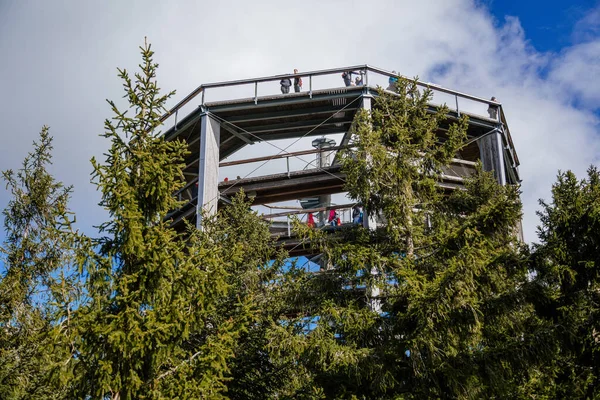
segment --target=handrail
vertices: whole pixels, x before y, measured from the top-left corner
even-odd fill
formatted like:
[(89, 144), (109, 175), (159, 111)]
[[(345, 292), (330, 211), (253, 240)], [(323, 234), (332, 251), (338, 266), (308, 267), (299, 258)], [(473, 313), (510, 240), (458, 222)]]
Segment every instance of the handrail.
[(275, 81), (279, 79), (288, 78), (312, 76), (318, 76), (327, 75), (340, 72), (358, 70), (364, 70), (370, 67), (366, 65), (361, 65), (321, 70), (310, 71), (294, 74), (281, 74), (270, 76), (237, 80), (212, 83), (201, 85), (204, 88), (209, 88), (233, 86), (246, 84), (250, 84), (256, 82), (262, 82)]
[[(238, 165), (263, 161), (269, 161), (275, 159), (279, 159), (320, 153), (331, 152), (343, 149), (348, 149), (356, 147), (354, 146), (334, 146), (334, 147), (323, 149), (315, 149), (293, 152), (289, 152), (267, 156), (223, 162), (219, 163), (219, 167), (226, 167)], [(472, 166), (474, 166), (478, 163), (470, 161), (455, 158), (451, 158), (451, 162), (457, 164), (462, 164)], [(313, 159), (309, 164), (315, 161)]]
[(349, 204), (334, 205), (321, 207), (317, 208), (298, 210), (269, 214), (265, 214), (261, 215), (261, 218), (266, 219), (270, 219), (287, 216), (294, 215), (313, 213), (324, 211), (334, 210), (341, 209), (349, 209), (356, 205), (360, 203), (347, 203)]
[(326, 75), (338, 72), (342, 72), (348, 70), (364, 69), (368, 67), (367, 65), (360, 65), (348, 67), (311, 71), (295, 74), (282, 74), (255, 78), (251, 78), (238, 80), (217, 82), (205, 84), (199, 86), (161, 117), (160, 121), (163, 122), (199, 94), (208, 88), (212, 88), (232, 86), (272, 81), (288, 78)]
[[(441, 86), (436, 84), (421, 81), (417, 81), (417, 85), (420, 86), (436, 90), (445, 93), (454, 95), (471, 100), (490, 105), (500, 106), (502, 104), (497, 102), (486, 99), (450, 89)], [(400, 77), (406, 79), (412, 80), (412, 78), (407, 77), (403, 75), (393, 73), (389, 71), (380, 68), (367, 65), (367, 69), (370, 71), (376, 72), (389, 77), (394, 76)]]
[[(333, 151), (350, 148), (354, 146), (338, 146), (321, 150), (317, 149), (280, 154), (272, 156), (267, 156), (250, 159), (246, 159), (228, 162), (219, 163), (219, 167), (224, 167), (262, 161), (278, 158), (287, 158), (299, 155), (311, 154), (328, 151)], [(447, 167), (458, 164), (473, 167), (477, 166), (477, 162), (459, 159), (455, 158), (451, 158), (450, 162)], [(196, 183), (198, 182), (198, 177), (196, 177), (174, 193), (174, 196), (177, 196), (189, 189)], [(304, 168), (305, 171), (308, 167), (319, 168), (312, 165), (318, 160), (311, 160)], [(290, 171), (288, 166), (288, 174), (295, 171)], [(450, 177), (450, 179), (454, 179), (456, 177)]]
[(513, 149), (512, 154), (516, 162), (518, 166), (520, 163), (518, 156), (514, 150), (514, 144), (512, 140), (512, 137), (510, 133), (510, 130), (506, 121), (506, 117), (504, 112), (502, 108), (500, 107), (499, 117), (506, 130), (507, 134), (507, 139), (508, 143), (507, 143), (511, 149)]
[(274, 159), (278, 159), (298, 156), (303, 155), (307, 155), (343, 149), (351, 147), (349, 146), (336, 146), (331, 148), (321, 149), (315, 149), (300, 151), (283, 153), (267, 156), (239, 160), (223, 162), (219, 163), (219, 167), (223, 167), (232, 166), (249, 163), (264, 161), (269, 161)]
[[(254, 98), (256, 104), (258, 101), (258, 83), (280, 80), (286, 78), (305, 77), (309, 77), (309, 94), (312, 98), (313, 88), (312, 77), (344, 72), (345, 71), (359, 71), (362, 75), (364, 72), (363, 87), (369, 87), (369, 77), (368, 72), (370, 72), (389, 77), (400, 77), (404, 79), (410, 79), (408, 77), (366, 64), (337, 68), (309, 71), (296, 74), (283, 74), (238, 80), (226, 81), (203, 84), (199, 86), (162, 116), (159, 121), (163, 122), (173, 115), (175, 115), (175, 130), (177, 123), (177, 114), (180, 109), (187, 104), (198, 95), (202, 92), (202, 105), (205, 105), (205, 93), (207, 89), (214, 88), (254, 84)], [(477, 102), (485, 105), (498, 107), (498, 123), (505, 127), (507, 144), (510, 149), (509, 151), (515, 165), (519, 165), (519, 162), (505, 118), (504, 112), (501, 103), (443, 87), (439, 85), (427, 82), (417, 81), (417, 85), (421, 87), (431, 89), (434, 93), (439, 92), (449, 94), (454, 96), (456, 101), (456, 111), (460, 116), (460, 111), (458, 103), (459, 98)]]
[[(366, 64), (313, 71), (308, 71), (296, 74), (282, 74), (237, 80), (209, 83), (200, 85), (168, 111), (159, 120), (163, 122), (201, 93), (205, 92), (206, 89), (251, 84), (257, 84), (263, 82), (275, 81), (286, 78), (305, 77), (309, 77), (327, 75), (335, 73), (342, 73), (345, 71), (361, 70), (366, 72), (371, 71), (389, 77), (394, 76), (409, 79), (408, 77), (398, 74), (376, 67)], [(501, 106), (501, 104), (490, 100), (449, 89), (436, 84), (418, 81), (416, 85), (444, 93), (450, 94), (455, 96), (489, 105)], [(364, 86), (368, 86), (368, 76), (365, 80)]]

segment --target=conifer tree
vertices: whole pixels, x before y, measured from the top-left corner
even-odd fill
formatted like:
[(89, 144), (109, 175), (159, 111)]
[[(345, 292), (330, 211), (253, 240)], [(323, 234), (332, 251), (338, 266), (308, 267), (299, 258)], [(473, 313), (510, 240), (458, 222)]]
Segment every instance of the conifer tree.
[[(77, 311), (82, 329), (75, 395), (117, 399), (160, 398), (165, 387), (167, 392), (186, 392), (186, 381), (174, 388), (173, 377), (183, 378), (192, 372), (201, 360), (209, 365), (216, 378), (207, 371), (206, 379), (199, 391), (218, 393), (221, 385), (219, 381), (228, 348), (230, 326), (213, 326), (215, 334), (205, 339), (205, 352), (190, 353), (184, 346), (195, 326), (205, 323), (206, 303), (211, 293), (219, 293), (224, 289), (216, 260), (199, 265), (190, 255), (202, 249), (189, 248), (165, 219), (167, 213), (180, 205), (172, 194), (182, 186), (182, 169), (187, 150), (185, 144), (177, 141), (166, 142), (157, 130), (165, 103), (173, 93), (161, 95), (155, 79), (157, 66), (153, 61), (150, 45), (141, 46), (142, 62), (133, 79), (124, 68), (119, 70), (129, 108), (122, 112), (113, 101), (109, 101), (115, 117), (106, 120), (104, 137), (112, 141), (104, 165), (92, 159), (95, 181), (102, 193), (101, 205), (109, 212), (110, 220), (99, 227), (106, 235), (95, 243), (98, 253), (90, 252), (87, 263), (89, 303)], [(216, 357), (208, 363), (206, 357)]]
[(543, 209), (538, 213), (541, 223), (538, 229), (540, 244), (534, 246), (533, 259), (534, 280), (531, 285), (531, 300), (538, 314), (551, 328), (552, 337), (544, 342), (545, 346), (553, 352), (550, 362), (540, 371), (537, 381), (531, 384), (533, 390), (550, 398), (593, 399), (600, 397), (600, 207), (600, 173), (596, 167), (590, 167), (585, 179), (580, 180), (570, 171), (558, 174), (557, 182), (552, 186), (552, 202), (540, 201)]
[(64, 398), (66, 393), (60, 379), (55, 379), (56, 375), (68, 376), (72, 367), (70, 346), (61, 333), (73, 329), (67, 315), (79, 297), (79, 286), (73, 266), (73, 249), (75, 238), (71, 226), (72, 215), (67, 206), (72, 189), (55, 180), (47, 169), (51, 162), (52, 140), (48, 127), (43, 126), (38, 142), (34, 142), (33, 151), (25, 158), (22, 168), (16, 172), (10, 170), (3, 172), (3, 178), (12, 197), (3, 213), (6, 236), (5, 242), (0, 248), (4, 270), (0, 279), (0, 398), (7, 399), (34, 398)]
[(522, 213), (517, 188), (499, 186), (490, 174), (478, 170), (472, 178), (465, 181), (465, 189), (449, 193), (440, 186), (443, 166), (448, 165), (466, 138), (467, 119), (463, 116), (441, 136), (438, 129), (447, 116), (447, 107), (430, 112), (430, 90), (418, 91), (416, 81), (400, 80), (397, 86), (398, 96), (380, 92), (371, 113), (359, 112), (356, 122), (354, 149), (347, 152), (342, 161), (349, 196), (365, 207), (368, 217), (379, 220), (379, 226), (371, 231), (356, 226), (331, 235), (299, 225), (300, 232), (323, 253), (327, 267), (317, 274), (300, 274), (297, 292), (290, 296), (289, 322), (274, 328), (272, 352), (283, 362), (296, 362), (299, 366), (296, 394), (309, 398), (482, 398), (515, 395), (520, 384), (519, 374), (525, 375), (534, 356), (518, 353), (536, 340), (524, 327), (539, 323), (517, 288), (527, 281), (527, 268), (520, 256), (515, 227)]
[(500, 185), (479, 167), (461, 190), (450, 191), (440, 186), (443, 172), (466, 138), (467, 117), (448, 124), (447, 107), (431, 108), (429, 91), (418, 91), (416, 81), (399, 80), (395, 96), (381, 90), (370, 113), (360, 111), (355, 122), (354, 148), (342, 155), (342, 164), (349, 196), (364, 206), (371, 230), (356, 225), (324, 231), (297, 224), (297, 231), (322, 257), (322, 271), (310, 274), (297, 265), (284, 267), (285, 252), (276, 250), (266, 222), (250, 210), (243, 193), (215, 215), (204, 215), (202, 231), (188, 225), (184, 233), (173, 229), (167, 215), (182, 204), (172, 195), (185, 184), (182, 172), (188, 152), (186, 143), (165, 141), (159, 129), (164, 106), (173, 93), (160, 95), (152, 49), (145, 43), (139, 72), (132, 78), (126, 70), (119, 70), (128, 106), (125, 112), (109, 101), (114, 117), (105, 121), (105, 135), (111, 144), (104, 163), (93, 160), (94, 180), (102, 194), (101, 204), (110, 219), (99, 227), (103, 236), (96, 240), (74, 232), (68, 202), (71, 191), (46, 172), (51, 160), (51, 139), (45, 126), (21, 170), (2, 174), (13, 197), (3, 214), (7, 238), (1, 249), (5, 270), (0, 280), (0, 398), (100, 398), (104, 399), (219, 398), (245, 399), (288, 398), (420, 399), (425, 398), (594, 398), (598, 396), (599, 292), (600, 172), (591, 167), (586, 180), (578, 181), (572, 173), (559, 174), (551, 204), (542, 202), (540, 241), (531, 254), (518, 242), (515, 228), (521, 214), (518, 188)]
[(172, 196), (184, 183), (182, 172), (188, 152), (186, 142), (166, 141), (159, 131), (160, 119), (165, 103), (173, 93), (161, 95), (155, 79), (157, 68), (150, 45), (141, 46), (142, 61), (139, 72), (132, 78), (126, 70), (119, 70), (128, 104), (128, 111), (121, 111), (114, 102), (109, 102), (115, 116), (105, 122), (105, 137), (112, 142), (104, 163), (93, 160), (95, 182), (102, 193), (101, 205), (111, 217), (100, 228), (104, 235), (99, 241), (90, 241), (85, 261), (86, 283), (89, 301), (77, 310), (79, 333), (77, 363), (72, 394), (78, 397), (121, 399), (189, 398), (226, 398), (228, 389), (235, 393), (241, 389), (231, 384), (232, 375), (243, 376), (250, 373), (250, 368), (234, 358), (252, 352), (251, 341), (262, 318), (258, 305), (269, 304), (264, 283), (279, 264), (268, 262), (276, 257), (266, 225), (238, 198), (227, 211), (203, 219), (203, 231), (189, 225), (184, 233), (177, 232), (166, 217), (170, 211), (182, 205)]
[(293, 369), (277, 368), (268, 351), (268, 337), (272, 324), (279, 319), (285, 307), (282, 292), (282, 280), (286, 278), (288, 271), (283, 268), (286, 252), (276, 248), (270, 233), (268, 223), (250, 209), (242, 194), (233, 199), (232, 204), (219, 211), (216, 217), (206, 221), (202, 231), (196, 231), (196, 235), (204, 236), (207, 250), (221, 254), (226, 270), (225, 278), (228, 285), (227, 292), (219, 299), (214, 318), (239, 320), (246, 322), (233, 348), (235, 356), (229, 360), (229, 370), (226, 396), (232, 399), (261, 399), (272, 398), (288, 383), (289, 375), (295, 373)]
[(267, 398), (281, 388), (289, 371), (276, 370), (267, 350), (267, 333), (283, 308), (275, 283), (281, 277), (284, 254), (275, 248), (266, 222), (250, 209), (242, 194), (215, 216), (204, 216), (202, 231), (189, 225), (184, 233), (174, 231), (166, 215), (181, 204), (172, 196), (183, 184), (182, 170), (188, 152), (186, 143), (165, 141), (158, 129), (165, 103), (172, 94), (160, 95), (155, 78), (157, 68), (149, 45), (143, 46), (141, 71), (131, 78), (126, 70), (119, 70), (128, 104), (125, 112), (109, 101), (115, 117), (105, 121), (106, 134), (111, 144), (104, 164), (93, 160), (94, 179), (102, 193), (102, 205), (111, 218), (99, 228), (104, 235), (97, 240), (73, 231), (67, 205), (71, 189), (54, 180), (46, 169), (51, 160), (51, 139), (45, 127), (21, 171), (3, 173), (13, 198), (4, 212), (7, 240), (2, 249), (5, 270), (0, 285), (0, 397), (9, 399), (26, 398), (101, 398), (106, 399), (179, 398)]

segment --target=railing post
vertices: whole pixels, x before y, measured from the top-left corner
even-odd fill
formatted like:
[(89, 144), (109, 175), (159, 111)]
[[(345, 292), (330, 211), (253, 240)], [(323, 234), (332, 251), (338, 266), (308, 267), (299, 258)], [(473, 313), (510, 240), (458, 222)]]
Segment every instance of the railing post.
[(456, 110), (459, 117), (460, 117), (460, 114), (458, 102), (458, 97), (456, 94), (455, 96)]
[(287, 169), (287, 173), (289, 179), (290, 177), (290, 172), (289, 157), (286, 157)]
[(364, 83), (363, 81), (364, 86), (368, 86), (368, 68), (365, 68), (365, 72)]
[(255, 92), (254, 101), (256, 105), (258, 101), (258, 94), (257, 96), (258, 88), (258, 83), (259, 82), (255, 81)]
[(205, 90), (203, 87), (202, 92), (201, 101), (201, 105), (203, 106), (205, 102)]
[(309, 75), (309, 96), (312, 100), (312, 75)]
[(175, 112), (174, 130), (177, 131), (177, 124), (178, 112), (178, 108)]

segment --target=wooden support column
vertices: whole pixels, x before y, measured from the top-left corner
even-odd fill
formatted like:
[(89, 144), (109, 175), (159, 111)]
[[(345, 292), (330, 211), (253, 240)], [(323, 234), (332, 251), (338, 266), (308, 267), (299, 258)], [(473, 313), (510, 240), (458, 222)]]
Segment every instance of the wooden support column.
[(485, 136), (478, 140), (480, 155), (484, 171), (493, 171), (494, 176), (501, 185), (505, 185), (506, 183), (505, 167), (501, 131), (497, 129), (496, 131)]
[(199, 163), (198, 197), (197, 212), (197, 227), (201, 229), (202, 221), (202, 211), (209, 215), (216, 214), (219, 195), (218, 185), (219, 171), (220, 123), (215, 119), (211, 117), (209, 113), (206, 113), (201, 116), (201, 125)]
[[(365, 228), (373, 230), (376, 229), (376, 215), (364, 207), (363, 210), (363, 225)], [(370, 113), (372, 105), (372, 98), (369, 94), (362, 97), (362, 108), (366, 110)]]
[[(382, 309), (382, 304), (379, 298), (381, 291), (381, 287), (374, 285), (369, 285), (367, 288), (367, 294), (369, 298), (369, 308), (377, 313), (381, 313)], [(363, 226), (368, 229), (375, 230), (377, 226), (376, 219), (377, 215), (369, 210), (365, 207), (363, 207)], [(362, 108), (366, 110), (370, 113), (372, 108), (372, 97), (369, 95), (364, 95), (362, 99)], [(380, 272), (376, 266), (371, 266), (371, 275), (379, 275)]]

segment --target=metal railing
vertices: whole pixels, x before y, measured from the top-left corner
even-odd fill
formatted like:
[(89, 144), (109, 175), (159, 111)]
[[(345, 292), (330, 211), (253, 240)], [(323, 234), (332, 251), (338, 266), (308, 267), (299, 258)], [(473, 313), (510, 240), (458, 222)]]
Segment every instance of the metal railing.
[[(337, 68), (303, 72), (296, 74), (285, 74), (238, 80), (227, 81), (204, 84), (199, 86), (161, 117), (162, 123), (174, 117), (174, 127), (177, 127), (178, 112), (200, 94), (200, 105), (205, 106), (208, 92), (222, 88), (252, 85), (254, 89), (253, 94), (254, 103), (258, 104), (263, 97), (259, 97), (259, 84), (271, 82), (278, 82), (286, 78), (291, 79), (301, 77), (308, 81), (308, 92), (300, 93), (312, 97), (316, 91), (328, 93), (334, 90), (343, 89), (343, 85), (337, 85), (332, 79), (334, 74), (338, 84), (342, 82), (341, 76), (343, 72), (353, 72), (362, 77), (362, 87), (366, 89), (384, 85), (377, 85), (392, 77), (411, 79), (401, 75), (386, 70), (365, 64)], [(496, 121), (497, 125), (502, 128), (502, 134), (505, 145), (505, 150), (509, 156), (511, 166), (518, 180), (518, 168), (519, 162), (501, 103), (446, 88), (429, 82), (417, 81), (418, 87), (430, 89), (433, 93), (432, 104), (454, 103), (452, 108), (457, 114), (466, 113), (490, 120)], [(326, 84), (316, 85), (315, 78), (331, 76)], [(265, 90), (264, 97), (272, 99), (275, 89), (271, 86)], [(229, 95), (229, 100), (241, 100), (240, 95)], [(496, 109), (489, 116), (485, 115), (489, 108)]]
[[(355, 223), (352, 217), (353, 207), (358, 203), (351, 203), (347, 204), (325, 206), (313, 209), (297, 210), (261, 215), (264, 220), (270, 221), (272, 234), (278, 236), (284, 233), (289, 237), (292, 233), (293, 227), (293, 218), (298, 218), (301, 223), (308, 224), (308, 215), (335, 210), (337, 219), (338, 217), (340, 225), (345, 225)], [(327, 220), (330, 218), (326, 214), (324, 223), (320, 223), (315, 220), (313, 228), (321, 228), (329, 226), (337, 226), (337, 221), (333, 223)], [(284, 217), (284, 220), (278, 219)]]
[[(310, 150), (279, 154), (268, 156), (245, 159), (228, 162), (221, 162), (219, 166), (224, 167), (240, 165), (275, 159), (286, 158), (286, 172), (289, 178), (291, 173), (296, 172), (300, 170), (290, 170), (289, 158), (299, 155), (320, 153), (325, 151), (333, 153), (338, 150), (351, 148), (351, 146), (337, 146), (323, 150), (314, 149)], [(476, 162), (469, 161), (460, 159), (452, 158), (450, 164), (443, 168), (443, 173), (442, 177), (454, 181), (460, 181), (464, 178), (472, 175), (475, 170)], [(185, 191), (192, 193), (191, 198), (194, 198), (197, 193), (197, 187), (198, 177), (194, 177), (180, 189), (174, 193), (178, 200), (183, 200)], [(301, 170), (312, 169), (319, 169), (316, 158), (307, 163)]]
[[(285, 74), (254, 78), (210, 83), (200, 85), (161, 117), (161, 123), (173, 116), (177, 119), (178, 111), (199, 95), (201, 95), (201, 100), (200, 105), (205, 105), (207, 98), (207, 92), (214, 89), (219, 88), (248, 85), (254, 85), (254, 99), (255, 103), (259, 103), (259, 83), (282, 81), (281, 79), (308, 78), (308, 94), (311, 98), (315, 89), (323, 90), (341, 87), (328, 85), (321, 88), (315, 88), (313, 78), (322, 76), (338, 74), (349, 71), (359, 74), (363, 77), (361, 86), (366, 87), (375, 87), (375, 77), (382, 77), (386, 78), (395, 77), (399, 78), (410, 79), (402, 75), (393, 73), (392, 72), (365, 64), (345, 67), (312, 71), (308, 71), (296, 74)], [(459, 99), (467, 100), (479, 103), (486, 109), (490, 106), (501, 108), (500, 103), (447, 88), (429, 82), (417, 81), (419, 87), (431, 89), (434, 94), (441, 93), (454, 96), (455, 110), (460, 114)], [(499, 123), (503, 114), (499, 111), (497, 118)], [(272, 89), (268, 94), (273, 95)]]
[[(165, 122), (174, 116), (174, 126), (177, 126), (178, 112), (200, 94), (201, 96), (200, 106), (206, 105), (207, 92), (221, 88), (252, 85), (254, 89), (253, 100), (257, 104), (261, 98), (259, 94), (259, 83), (276, 82), (286, 78), (291, 79), (298, 77), (308, 79), (309, 89), (307, 93), (311, 98), (315, 91), (328, 91), (343, 88), (343, 86), (330, 83), (316, 87), (313, 78), (331, 75), (336, 75), (336, 79), (340, 82), (341, 73), (351, 71), (362, 76), (362, 88), (373, 88), (378, 86), (377, 82), (392, 77), (411, 79), (401, 75), (386, 70), (368, 65), (356, 65), (338, 68), (304, 72), (296, 74), (285, 74), (254, 78), (210, 83), (200, 85), (161, 117), (161, 122)], [(459, 115), (464, 112), (481, 117), (494, 120), (505, 127), (505, 142), (510, 147), (509, 151), (514, 164), (518, 165), (519, 163), (506, 122), (506, 118), (501, 103), (443, 87), (429, 82), (417, 81), (417, 85), (422, 88), (429, 88), (433, 94), (433, 103), (442, 104), (454, 103), (453, 107), (448, 106)], [(486, 114), (489, 107), (496, 108), (495, 116), (489, 118)], [(272, 98), (274, 89), (270, 87), (263, 93), (267, 97)], [(240, 99), (240, 95), (231, 95), (228, 100)]]

